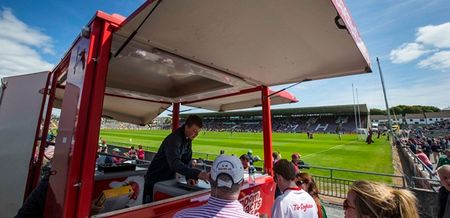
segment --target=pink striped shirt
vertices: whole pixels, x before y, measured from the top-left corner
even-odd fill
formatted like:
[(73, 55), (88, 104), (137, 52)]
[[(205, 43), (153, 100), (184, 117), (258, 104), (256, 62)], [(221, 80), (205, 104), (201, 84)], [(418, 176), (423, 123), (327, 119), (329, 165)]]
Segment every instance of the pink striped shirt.
[(174, 218), (204, 218), (202, 217), (208, 218), (212, 217), (221, 218), (233, 218), (237, 217), (242, 218), (256, 218), (258, 217), (244, 212), (243, 207), (238, 200), (226, 200), (217, 198), (210, 196), (207, 204), (199, 207), (185, 209), (178, 212), (174, 215)]
[(415, 155), (423, 162), (423, 163), (427, 165), (431, 165), (432, 164), (431, 162), (426, 155), (427, 154), (421, 153), (419, 153)]

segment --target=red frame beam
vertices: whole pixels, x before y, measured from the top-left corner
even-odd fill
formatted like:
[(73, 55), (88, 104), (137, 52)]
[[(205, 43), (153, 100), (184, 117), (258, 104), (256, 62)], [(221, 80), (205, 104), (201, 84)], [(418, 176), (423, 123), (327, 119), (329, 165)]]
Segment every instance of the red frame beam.
[[(54, 98), (56, 89), (55, 89), (57, 81), (57, 78), (59, 74), (60, 73), (56, 72), (52, 74), (51, 85), (47, 107), (46, 114), (43, 126), (42, 134), (41, 139), (40, 150), (37, 163), (37, 167), (35, 170), (35, 175), (40, 175), (40, 166), (42, 166), (43, 158), (47, 141), (46, 141), (50, 125), (52, 109), (53, 109)], [(39, 179), (39, 177), (35, 177), (34, 183), (34, 186), (37, 186)]]
[[(110, 51), (112, 38), (112, 34), (118, 25), (114, 20), (109, 20), (97, 14), (90, 25), (92, 31), (90, 37), (88, 55), (83, 87), (81, 95), (78, 102), (80, 106), (77, 114), (76, 129), (68, 160), (66, 160), (67, 168), (67, 175), (61, 184), (57, 183), (59, 180), (50, 181), (50, 191), (54, 185), (64, 189), (64, 195), (62, 201), (55, 201), (47, 199), (48, 206), (45, 212), (45, 217), (86, 217), (90, 215), (92, 194), (94, 181), (94, 172), (98, 138), (99, 137), (101, 116), (102, 111)], [(272, 175), (272, 134), (269, 89), (265, 86), (246, 89), (235, 93), (206, 98), (201, 100), (189, 101), (185, 103), (192, 103), (244, 94), (261, 90), (263, 113), (264, 160), (265, 158), (264, 169), (268, 175)], [(173, 116), (172, 129), (175, 130), (179, 125), (179, 116), (181, 103), (173, 103)], [(130, 211), (127, 215), (131, 215), (134, 213)], [(49, 192), (49, 194), (57, 194), (54, 192)], [(58, 164), (61, 164), (61, 156)], [(64, 174), (66, 172), (55, 172)]]
[[(87, 47), (87, 51), (86, 66), (83, 80), (81, 84), (71, 84), (71, 86), (66, 88), (65, 97), (70, 95), (69, 99), (64, 99), (62, 108), (67, 107), (66, 110), (68, 115), (64, 115), (65, 129), (61, 129), (57, 139), (57, 145), (62, 145), (60, 151), (55, 153), (55, 167), (54, 171), (56, 174), (51, 177), (46, 203), (45, 217), (89, 217), (91, 209), (91, 198), (93, 187), (96, 156), (97, 147), (106, 81), (112, 37), (112, 33), (118, 24), (114, 22), (116, 19), (109, 20), (103, 17), (98, 16), (93, 19), (89, 26), (91, 30)], [(84, 38), (78, 38), (74, 44), (77, 45)], [(76, 48), (72, 46), (67, 55), (71, 56), (72, 50)], [(74, 130), (68, 132), (67, 127), (73, 126)], [(70, 113), (75, 113), (75, 117), (71, 117)], [(61, 120), (65, 113), (61, 112)], [(73, 141), (72, 145), (69, 144)]]
[(172, 121), (172, 131), (175, 131), (179, 126), (180, 109), (180, 103), (173, 103)]
[(270, 105), (269, 88), (266, 86), (262, 86), (261, 94), (262, 94), (261, 98), (262, 104), (263, 126), (263, 130), (264, 152), (264, 168), (265, 172), (269, 175), (272, 175), (272, 165), (273, 161), (272, 152), (272, 134), (271, 113)]
[[(98, 147), (98, 140), (100, 132), (101, 118), (103, 107), (104, 94), (106, 86), (106, 80), (110, 53), (110, 49), (112, 41), (112, 32), (114, 28), (111, 23), (99, 19), (93, 22), (93, 29), (99, 29), (97, 42), (91, 42), (91, 45), (98, 46), (97, 60), (97, 64), (92, 64), (93, 66), (92, 73), (91, 90), (89, 98), (89, 104), (90, 106), (87, 120), (89, 120), (84, 135), (86, 138), (83, 144), (84, 147), (80, 169), (78, 169), (81, 175), (81, 179), (80, 179), (82, 186), (79, 191), (79, 197), (77, 202), (78, 208), (76, 211), (77, 217), (89, 217), (92, 205), (91, 200), (94, 184), (94, 173), (96, 164), (96, 154)], [(94, 32), (93, 35), (98, 33)]]

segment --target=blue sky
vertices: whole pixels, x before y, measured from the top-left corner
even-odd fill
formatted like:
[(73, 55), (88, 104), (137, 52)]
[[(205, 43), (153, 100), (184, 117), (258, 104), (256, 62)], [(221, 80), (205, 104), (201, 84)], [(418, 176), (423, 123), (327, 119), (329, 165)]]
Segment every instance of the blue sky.
[[(388, 95), (388, 99), (391, 106), (402, 104), (411, 105), (415, 104), (436, 106), (441, 108), (450, 107), (450, 3), (446, 0), (347, 0), (346, 3), (357, 25), (371, 57), (373, 73), (303, 83), (290, 89), (300, 101), (300, 103), (275, 107), (301, 107), (327, 105), (352, 104), (352, 83), (358, 90), (359, 102), (368, 104), (369, 108), (385, 108), (379, 73), (376, 64), (376, 57), (380, 58)], [(118, 0), (74, 1), (46, 0), (37, 1), (21, 0), (0, 0), (0, 77), (51, 69), (62, 57), (84, 25), (91, 19), (97, 9), (110, 13), (117, 13), (128, 17), (144, 0)], [(286, 86), (272, 87), (278, 89)]]

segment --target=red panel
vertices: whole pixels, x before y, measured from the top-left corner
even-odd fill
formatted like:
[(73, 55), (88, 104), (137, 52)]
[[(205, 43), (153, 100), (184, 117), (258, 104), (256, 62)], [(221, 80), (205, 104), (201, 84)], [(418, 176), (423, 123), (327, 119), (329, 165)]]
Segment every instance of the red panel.
[(294, 95), (286, 91), (282, 91), (277, 94), (278, 95), (283, 98), (288, 99), (292, 102), (290, 103), (297, 103), (298, 101)]
[(262, 97), (263, 121), (263, 128), (264, 150), (264, 169), (267, 174), (272, 175), (272, 164), (273, 160), (272, 153), (272, 130), (270, 104), (269, 91), (268, 87), (264, 86), (262, 86)]
[(270, 176), (264, 176), (256, 179), (256, 185), (244, 185), (244, 189), (241, 191), (240, 195), (239, 200), (243, 206), (245, 212), (258, 216), (262, 215), (266, 215), (270, 217), (271, 213), (271, 209), (274, 201), (275, 188), (273, 178)]
[(100, 18), (106, 21), (107, 21), (108, 25), (112, 25), (116, 27), (120, 25), (125, 19), (125, 17), (121, 16), (116, 14), (110, 15), (106, 13), (101, 11), (97, 11), (94, 17), (95, 18)]
[(171, 198), (175, 196), (172, 196), (165, 193), (159, 192), (158, 191), (154, 193), (153, 199), (156, 201), (158, 201)]
[[(179, 211), (186, 208), (195, 207), (205, 204), (207, 201), (209, 193), (199, 193), (198, 195), (190, 196), (188, 195), (184, 197), (181, 196), (173, 199), (167, 199), (160, 202), (156, 202), (146, 206), (142, 206), (121, 210), (108, 214), (108, 217), (122, 218), (129, 217), (133, 218), (138, 217), (173, 217), (174, 214)], [(274, 194), (275, 190), (274, 186), (273, 177), (268, 176), (257, 177), (255, 185), (251, 185), (245, 184), (242, 189), (239, 198), (239, 200), (243, 206), (245, 211), (259, 216), (260, 215), (265, 214), (270, 217), (272, 207), (274, 200)]]

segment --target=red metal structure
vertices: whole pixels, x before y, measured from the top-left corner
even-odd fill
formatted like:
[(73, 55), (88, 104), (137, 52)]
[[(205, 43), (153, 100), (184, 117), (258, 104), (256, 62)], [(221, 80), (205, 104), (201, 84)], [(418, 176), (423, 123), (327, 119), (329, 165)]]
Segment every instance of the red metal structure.
[[(49, 75), (43, 93), (50, 100), (46, 104), (42, 138), (47, 134), (50, 114), (53, 106), (61, 108), (61, 112), (52, 171), (46, 202), (45, 217), (86, 217), (91, 215), (92, 201), (96, 186), (95, 173), (97, 145), (100, 128), (101, 116), (136, 124), (145, 125), (169, 107), (173, 105), (173, 117), (172, 130), (179, 126), (180, 105), (185, 105), (222, 111), (257, 106), (261, 106), (263, 111), (264, 175), (257, 178), (255, 184), (245, 184), (241, 193), (240, 200), (247, 212), (270, 215), (274, 192), (274, 183), (272, 177), (272, 131), (270, 105), (274, 104), (296, 102), (295, 98), (286, 92), (272, 92), (268, 86), (369, 72), (370, 64), (366, 50), (342, 0), (323, 0), (307, 2), (290, 0), (282, 4), (273, 1), (243, 2), (207, 1), (166, 1), (147, 1), (126, 19), (117, 15), (109, 15), (99, 11), (83, 30), (61, 61)], [(99, 217), (171, 217), (177, 210), (204, 204), (209, 194), (207, 190), (193, 193), (116, 211), (95, 215)], [(37, 162), (31, 162), (25, 195), (35, 186), (44, 147), (41, 143)], [(257, 101), (252, 94), (257, 92)], [(36, 132), (42, 131), (38, 125)]]

